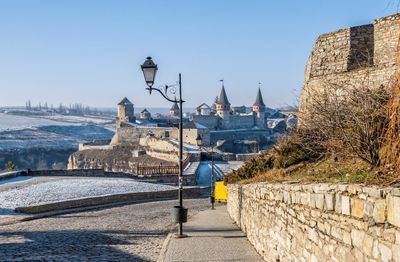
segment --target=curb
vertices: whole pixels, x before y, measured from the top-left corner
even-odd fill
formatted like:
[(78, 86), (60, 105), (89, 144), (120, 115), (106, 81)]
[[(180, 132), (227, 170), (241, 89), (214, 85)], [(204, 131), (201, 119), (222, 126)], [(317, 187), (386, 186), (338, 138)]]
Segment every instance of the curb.
[(164, 242), (158, 258), (157, 261), (158, 262), (164, 262), (166, 253), (167, 253), (167, 249), (170, 241), (173, 234), (172, 232), (168, 234)]

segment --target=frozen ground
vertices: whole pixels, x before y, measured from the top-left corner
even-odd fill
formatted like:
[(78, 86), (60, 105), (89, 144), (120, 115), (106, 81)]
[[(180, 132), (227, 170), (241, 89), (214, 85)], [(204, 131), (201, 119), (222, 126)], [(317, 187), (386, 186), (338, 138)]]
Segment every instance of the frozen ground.
[(168, 190), (175, 189), (175, 187), (164, 185), (137, 182), (131, 179), (117, 178), (67, 178), (35, 177), (30, 179), (16, 183), (12, 180), (8, 182), (12, 184), (5, 183), (0, 186), (0, 215), (4, 215), (12, 213), (14, 208), (24, 206), (28, 206), (67, 200), (96, 196), (135, 192), (147, 192)]
[(110, 120), (100, 118), (71, 116), (56, 115), (28, 117), (29, 116), (12, 115), (0, 113), (0, 150), (10, 150), (35, 148), (58, 149), (76, 149), (79, 143), (91, 141), (95, 139), (102, 140), (107, 139), (111, 139), (114, 133), (111, 129)]
[(104, 125), (108, 124), (113, 121), (113, 119), (104, 117), (84, 116), (72, 116), (56, 114), (50, 115), (30, 116), (26, 116), (0, 113), (0, 131), (11, 130), (19, 130), (28, 128), (32, 128), (44, 126), (49, 126), (60, 125), (58, 126), (72, 125), (91, 124)]
[(27, 117), (25, 116), (11, 115), (0, 113), (0, 131), (11, 130), (19, 130), (23, 129), (49, 125), (72, 125), (69, 123), (65, 123), (57, 122), (52, 120), (40, 118)]

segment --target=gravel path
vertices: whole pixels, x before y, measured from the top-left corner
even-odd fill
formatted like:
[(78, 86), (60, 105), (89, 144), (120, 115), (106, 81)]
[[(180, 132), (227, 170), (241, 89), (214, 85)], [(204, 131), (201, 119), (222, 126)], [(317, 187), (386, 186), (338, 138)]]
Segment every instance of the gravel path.
[(146, 192), (168, 190), (175, 189), (175, 187), (164, 185), (138, 182), (131, 179), (117, 178), (62, 178), (56, 179), (34, 178), (23, 182), (15, 183), (15, 187), (12, 187), (4, 185), (0, 187), (0, 214), (9, 214), (11, 210), (17, 207), (34, 205), (73, 199), (95, 196), (114, 194), (133, 192)]
[[(166, 236), (172, 227), (170, 211), (172, 206), (176, 205), (176, 201), (161, 201), (141, 204), (134, 204), (101, 210), (63, 215), (4, 226), (0, 226), (0, 261), (156, 261), (160, 252)], [(189, 217), (200, 210), (209, 208), (208, 199), (184, 200), (184, 205), (189, 208)]]

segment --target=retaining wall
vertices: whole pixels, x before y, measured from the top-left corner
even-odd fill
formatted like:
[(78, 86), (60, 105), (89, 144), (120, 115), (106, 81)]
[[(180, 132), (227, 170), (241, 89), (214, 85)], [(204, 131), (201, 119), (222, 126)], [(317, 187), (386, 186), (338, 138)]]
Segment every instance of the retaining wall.
[[(160, 174), (139, 176), (134, 174), (121, 172), (111, 172), (105, 171), (101, 169), (77, 169), (73, 170), (39, 170), (19, 171), (18, 175), (41, 176), (60, 176), (83, 177), (99, 177), (122, 178), (130, 178), (140, 182), (157, 183), (161, 183), (174, 185), (178, 185), (178, 175), (166, 175)], [(196, 171), (190, 173), (186, 173), (183, 175), (184, 185), (187, 186), (192, 186), (196, 185)]]
[[(24, 207), (19, 207), (15, 209), (16, 212), (30, 214), (34, 214), (51, 211), (62, 210), (74, 208), (78, 208), (92, 206), (110, 204), (122, 203), (127, 202), (140, 201), (159, 200), (176, 199), (178, 194), (178, 190), (165, 190), (167, 191), (145, 192), (129, 193), (109, 195), (100, 196), (77, 199), (62, 201), (54, 203), (50, 203), (39, 205)], [(183, 193), (184, 197), (198, 197), (201, 192), (200, 188), (195, 187), (193, 188), (188, 188), (184, 189)]]
[(400, 261), (400, 188), (389, 188), (367, 187), (356, 185), (334, 184), (312, 184), (308, 185), (256, 183), (247, 185), (229, 185), (228, 213), (246, 234), (249, 240), (266, 261)]

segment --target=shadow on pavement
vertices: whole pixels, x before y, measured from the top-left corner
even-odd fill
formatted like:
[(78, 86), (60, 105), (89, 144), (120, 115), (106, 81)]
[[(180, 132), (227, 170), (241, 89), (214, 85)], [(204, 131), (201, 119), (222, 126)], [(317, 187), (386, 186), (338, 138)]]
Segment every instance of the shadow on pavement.
[(165, 237), (167, 233), (139, 231), (132, 232), (128, 231), (83, 231), (32, 231), (0, 232), (0, 261), (12, 261), (16, 260), (37, 261), (75, 261), (79, 260), (98, 261), (150, 261), (138, 256), (124, 251), (131, 246), (139, 245), (138, 241), (140, 238), (159, 237)]

